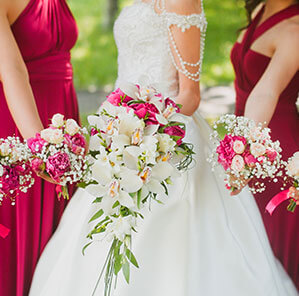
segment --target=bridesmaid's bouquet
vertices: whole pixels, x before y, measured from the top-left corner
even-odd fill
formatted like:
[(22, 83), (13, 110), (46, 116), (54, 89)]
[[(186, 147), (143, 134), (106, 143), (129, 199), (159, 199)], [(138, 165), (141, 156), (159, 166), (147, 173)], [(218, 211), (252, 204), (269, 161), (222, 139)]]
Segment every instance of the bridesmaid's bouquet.
[(30, 151), (27, 147), (25, 143), (21, 142), (18, 137), (9, 137), (5, 139), (0, 139), (0, 206), (4, 198), (9, 198), (14, 206), (16, 197), (21, 193), (26, 193), (27, 191), (34, 183), (33, 173), (30, 167), (29, 159), (30, 157)]
[[(252, 179), (264, 179), (270, 177), (277, 181), (276, 176), (281, 166), (281, 153), (280, 143), (272, 141), (270, 135), (270, 129), (264, 128), (260, 125), (256, 125), (254, 121), (243, 117), (238, 117), (234, 115), (224, 115), (215, 123), (214, 130), (211, 137), (215, 145), (214, 150), (209, 160), (214, 167), (220, 164), (225, 171), (226, 178), (225, 179), (226, 187), (230, 190), (242, 189)], [(250, 189), (253, 193), (265, 191), (265, 187), (264, 183), (256, 181)]]
[[(180, 114), (180, 107), (172, 99), (165, 97), (152, 87), (142, 87), (138, 85), (127, 85), (110, 94), (100, 108), (97, 115), (89, 116), (88, 120), (90, 125), (90, 155), (92, 159), (91, 170), (92, 181), (85, 185), (87, 191), (95, 197), (94, 203), (98, 204), (99, 208), (90, 221), (97, 221), (93, 229), (87, 237), (92, 240), (94, 235), (99, 234), (111, 242), (111, 247), (99, 281), (104, 274), (105, 290), (105, 295), (110, 295), (112, 284), (121, 270), (128, 284), (130, 277), (130, 264), (138, 267), (137, 261), (132, 252), (132, 233), (136, 231), (138, 219), (143, 218), (142, 211), (148, 209), (152, 201), (162, 203), (161, 197), (168, 195), (168, 187), (173, 177), (179, 175), (179, 171), (188, 168), (192, 161), (192, 146), (184, 142), (186, 126), (184, 116)], [(92, 241), (82, 249), (90, 245)]]
[(68, 199), (68, 195), (67, 184), (71, 184), (85, 181), (87, 177), (88, 166), (87, 159), (85, 155), (86, 151), (87, 143), (86, 139), (84, 135), (84, 130), (80, 128), (76, 121), (72, 119), (64, 120), (64, 116), (60, 114), (55, 114), (52, 119), (50, 126), (46, 129), (43, 130), (34, 137), (27, 140), (27, 144), (31, 152), (31, 168), (38, 174), (45, 174), (51, 178), (55, 182), (61, 184), (56, 187), (58, 195)]
[(290, 158), (289, 158), (286, 164), (286, 173), (287, 177), (284, 179), (288, 181), (287, 183), (291, 183), (291, 187), (288, 189), (281, 192), (271, 199), (271, 200), (266, 207), (266, 209), (272, 216), (272, 214), (278, 205), (279, 206), (282, 202), (286, 200), (290, 200), (290, 202), (287, 208), (289, 212), (294, 212), (296, 208), (296, 207), (299, 203), (299, 200), (295, 198), (299, 193), (299, 152), (297, 152)]

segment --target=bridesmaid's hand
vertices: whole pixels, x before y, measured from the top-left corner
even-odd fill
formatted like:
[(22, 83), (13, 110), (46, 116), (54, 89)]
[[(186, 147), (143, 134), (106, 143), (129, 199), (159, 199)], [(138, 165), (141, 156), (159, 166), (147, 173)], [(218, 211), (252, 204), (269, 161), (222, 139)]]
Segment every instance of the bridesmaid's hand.
[(296, 204), (299, 205), (299, 189), (294, 188), (296, 187), (292, 187), (289, 189), (290, 195), (290, 196), (296, 200)]
[(237, 187), (241, 186), (239, 184), (237, 185), (236, 181), (240, 179), (238, 177), (237, 179), (234, 175), (230, 175), (230, 183), (235, 189), (232, 190), (230, 194), (231, 196), (235, 196), (239, 194), (248, 184), (251, 180), (252, 179), (249, 179), (245, 180), (241, 178), (242, 182), (242, 184), (241, 188), (236, 189), (238, 188)]

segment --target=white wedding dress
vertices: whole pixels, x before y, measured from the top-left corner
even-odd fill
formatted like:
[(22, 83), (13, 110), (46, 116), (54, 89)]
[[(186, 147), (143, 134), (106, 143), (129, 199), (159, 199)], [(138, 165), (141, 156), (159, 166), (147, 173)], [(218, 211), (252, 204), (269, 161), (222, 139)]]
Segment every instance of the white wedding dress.
[[(138, 226), (138, 232), (133, 239), (133, 251), (140, 265), (139, 269), (132, 267), (130, 285), (126, 284), (122, 275), (119, 276), (117, 287), (113, 292), (113, 296), (297, 296), (295, 288), (283, 269), (273, 256), (260, 215), (252, 195), (245, 190), (239, 196), (232, 198), (224, 186), (221, 171), (212, 172), (206, 159), (211, 148), (209, 139), (210, 129), (197, 111), (187, 127), (187, 142), (193, 142), (196, 153), (194, 167), (175, 180), (165, 201), (165, 205), (153, 204), (151, 210)], [(82, 248), (87, 242), (86, 235), (93, 227), (87, 223), (99, 205), (91, 204), (94, 198), (80, 188), (70, 202), (64, 214), (59, 227), (47, 246), (38, 264), (29, 296), (91, 296), (109, 248), (109, 243), (99, 239), (87, 248), (85, 256), (82, 255)], [(204, 35), (206, 24), (204, 13), (185, 16), (169, 13), (165, 10), (162, 0), (161, 5), (162, 14), (156, 14), (153, 4), (137, 1), (122, 11), (115, 25), (115, 37), (119, 52), (119, 68), (117, 85), (123, 81), (138, 82), (139, 77), (146, 74), (151, 83), (164, 83), (165, 87), (163, 91), (174, 97), (178, 94), (178, 69), (182, 70), (184, 63), (177, 67), (168, 43), (175, 41), (169, 37), (169, 26), (174, 25), (180, 28), (183, 32), (192, 26), (199, 27)], [(103, 286), (102, 282), (94, 295), (103, 295)], [(196, 76), (186, 70), (185, 75), (191, 79), (198, 80)], [(173, 51), (178, 57), (180, 52)]]

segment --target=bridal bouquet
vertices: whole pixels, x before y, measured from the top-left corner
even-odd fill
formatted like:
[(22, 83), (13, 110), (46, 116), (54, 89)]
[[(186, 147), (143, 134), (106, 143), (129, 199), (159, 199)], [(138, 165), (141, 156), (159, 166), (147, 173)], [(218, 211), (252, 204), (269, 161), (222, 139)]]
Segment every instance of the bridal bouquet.
[(26, 192), (34, 183), (33, 174), (32, 170), (31, 170), (29, 161), (30, 155), (30, 151), (27, 147), (26, 144), (22, 143), (18, 137), (9, 137), (5, 139), (0, 139), (0, 206), (4, 198), (9, 198), (14, 206), (16, 197), (22, 192)]
[[(214, 150), (209, 160), (215, 168), (218, 163), (224, 168), (226, 176), (225, 182), (226, 186), (229, 190), (241, 189), (253, 178), (259, 179), (272, 178), (276, 181), (276, 175), (281, 165), (280, 145), (278, 141), (274, 142), (271, 140), (269, 128), (264, 128), (260, 125), (256, 125), (255, 122), (244, 117), (237, 117), (234, 115), (224, 115), (216, 122), (214, 128), (215, 130), (211, 137), (215, 145)], [(250, 189), (253, 193), (265, 191), (265, 187), (264, 183), (255, 181), (254, 185)]]
[(44, 173), (50, 177), (54, 181), (60, 184), (57, 188), (58, 195), (68, 199), (68, 191), (66, 185), (84, 181), (86, 176), (86, 172), (88, 168), (87, 159), (85, 156), (85, 152), (87, 145), (83, 130), (79, 126), (76, 121), (72, 119), (64, 120), (64, 116), (60, 114), (55, 114), (52, 119), (51, 125), (46, 129), (43, 130), (34, 137), (27, 140), (27, 144), (32, 153), (31, 160), (32, 169), (38, 174)]
[(88, 236), (91, 240), (95, 234), (101, 234), (112, 243), (100, 279), (104, 274), (105, 290), (105, 295), (110, 295), (112, 284), (121, 270), (128, 284), (130, 277), (130, 263), (138, 268), (138, 263), (131, 250), (132, 242), (132, 233), (136, 231), (138, 219), (143, 218), (142, 211), (150, 207), (152, 200), (161, 203), (161, 197), (168, 194), (168, 187), (173, 177), (177, 175), (179, 170), (186, 169), (192, 161), (192, 146), (184, 142), (185, 132), (184, 116), (180, 114), (180, 107), (171, 98), (165, 98), (152, 87), (145, 88), (138, 85), (127, 85), (110, 94), (99, 110), (97, 115), (88, 117), (91, 131), (90, 146), (90, 153), (93, 159), (91, 167), (92, 175), (92, 181), (87, 186), (86, 190), (95, 197), (95, 203), (99, 204), (99, 209), (89, 221), (98, 221)]
[(272, 212), (273, 213), (277, 206), (279, 206), (282, 202), (286, 200), (290, 200), (290, 202), (287, 208), (289, 212), (294, 212), (299, 202), (295, 197), (299, 192), (299, 152), (297, 152), (287, 161), (286, 166), (286, 172), (287, 178), (286, 176), (285, 180), (289, 178), (288, 183), (291, 183), (291, 187), (288, 189), (281, 192), (271, 199), (269, 203), (267, 204), (266, 209), (272, 216)]

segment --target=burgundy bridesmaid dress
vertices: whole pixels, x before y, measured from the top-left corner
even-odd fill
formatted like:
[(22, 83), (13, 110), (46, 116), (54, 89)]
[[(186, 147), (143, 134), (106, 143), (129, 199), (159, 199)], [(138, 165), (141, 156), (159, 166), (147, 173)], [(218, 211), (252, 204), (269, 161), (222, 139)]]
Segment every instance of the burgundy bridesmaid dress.
[[(244, 115), (246, 101), (254, 87), (262, 76), (271, 60), (271, 58), (254, 51), (250, 48), (254, 41), (274, 26), (287, 19), (299, 14), (299, 4), (295, 4), (275, 14), (259, 25), (258, 24), (263, 13), (264, 7), (253, 20), (246, 33), (241, 43), (236, 43), (232, 50), (231, 57), (234, 67), (236, 75), (235, 86), (237, 96), (236, 101), (236, 115)], [(299, 290), (299, 208), (297, 208), (295, 213), (291, 213), (286, 210), (288, 202), (286, 202), (276, 209), (272, 217), (265, 210), (266, 205), (273, 196), (280, 192), (282, 183), (272, 183), (267, 186), (266, 191), (255, 195), (256, 201), (260, 209), (272, 248), (276, 257), (280, 260), (291, 277)], [(275, 112), (268, 127), (272, 130), (272, 136), (274, 140), (279, 140), (283, 149), (282, 156), (285, 161), (295, 152), (299, 150), (299, 115), (297, 112), (295, 104), (299, 93), (299, 72), (297, 72), (284, 90), (280, 96)]]
[[(59, 112), (69, 118), (79, 119), (77, 100), (73, 84), (72, 71), (70, 60), (70, 51), (76, 42), (78, 33), (75, 21), (67, 5), (65, 0), (31, 0), (11, 28), (28, 69), (31, 84), (40, 116), (44, 126), (48, 126), (50, 117)], [(30, 191), (17, 199), (15, 207), (11, 206), (9, 201), (4, 202), (0, 209), (0, 223), (12, 230), (6, 239), (0, 238), (0, 296), (21, 296), (28, 295), (32, 277), (38, 259), (46, 244), (55, 230), (66, 205), (64, 200), (58, 201), (55, 191), (55, 186), (36, 178), (36, 183)], [(7, 106), (2, 87), (0, 82), (0, 137), (6, 137), (10, 135), (20, 135)]]

